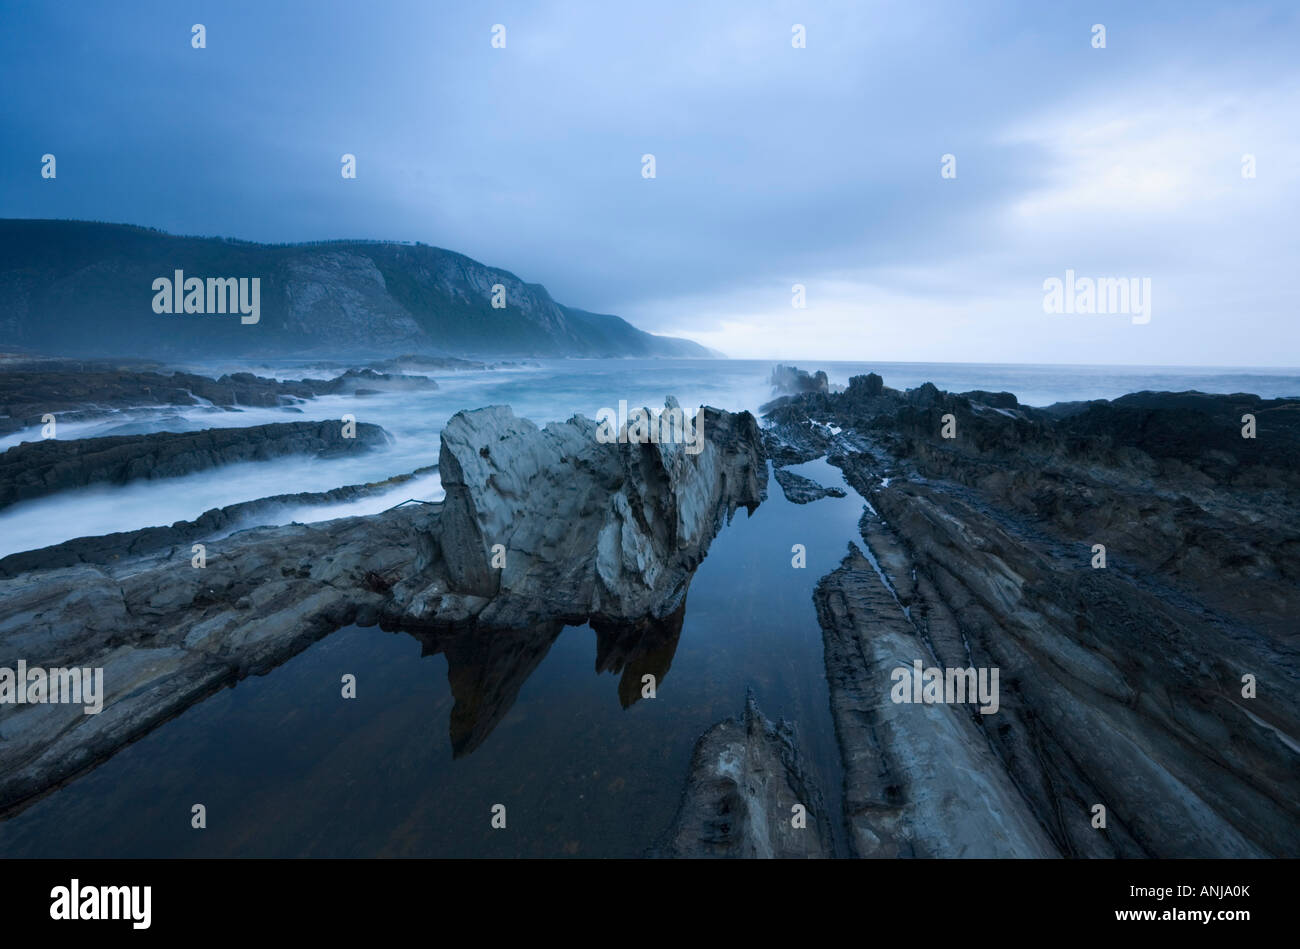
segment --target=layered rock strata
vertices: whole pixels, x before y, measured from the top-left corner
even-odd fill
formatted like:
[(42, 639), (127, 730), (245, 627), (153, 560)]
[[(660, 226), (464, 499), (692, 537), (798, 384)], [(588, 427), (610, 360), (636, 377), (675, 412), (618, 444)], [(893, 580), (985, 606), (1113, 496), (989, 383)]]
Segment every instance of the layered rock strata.
[(695, 745), (680, 808), (662, 846), (656, 850), (656, 855), (668, 857), (753, 858), (828, 858), (834, 855), (830, 823), (820, 793), (801, 760), (794, 726), (785, 721), (775, 724), (762, 715), (751, 691), (747, 696), (743, 718), (726, 719), (709, 729)]
[[(861, 526), (865, 545), (820, 583), (815, 599), (823, 629), (837, 731), (846, 767), (845, 817), (854, 851), (864, 855), (1264, 856), (1300, 853), (1300, 659), (1293, 624), (1300, 611), (1300, 402), (1192, 393), (1140, 393), (1117, 400), (1039, 409), (1022, 406), (1010, 393), (945, 393), (930, 385), (898, 393), (874, 375), (854, 378), (845, 394), (796, 396), (773, 407), (767, 437), (797, 456), (814, 426), (830, 427), (829, 458), (868, 502)], [(999, 670), (998, 711), (982, 715), (973, 703), (897, 703), (893, 672), (917, 662), (939, 669)]]

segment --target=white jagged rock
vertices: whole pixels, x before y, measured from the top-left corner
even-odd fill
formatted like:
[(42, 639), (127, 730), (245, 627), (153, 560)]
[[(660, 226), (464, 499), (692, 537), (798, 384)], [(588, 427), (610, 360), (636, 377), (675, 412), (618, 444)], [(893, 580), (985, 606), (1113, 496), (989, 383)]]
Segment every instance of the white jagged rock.
[[(453, 593), (488, 599), (478, 619), (496, 626), (526, 625), (554, 617), (624, 619), (665, 616), (678, 606), (690, 577), (719, 529), (742, 506), (752, 511), (765, 496), (766, 470), (758, 425), (749, 413), (734, 414), (707, 407), (701, 410), (701, 451), (692, 454), (681, 444), (598, 442), (596, 422), (581, 416), (540, 428), (503, 406), (493, 406), (454, 415), (442, 433), (440, 472), (446, 495), (443, 511), (423, 541), (423, 588), (411, 591), (411, 600), (432, 608), (435, 587), (449, 604)], [(434, 606), (433, 622), (456, 622), (466, 617)], [(503, 567), (493, 566), (494, 550), (505, 555)]]

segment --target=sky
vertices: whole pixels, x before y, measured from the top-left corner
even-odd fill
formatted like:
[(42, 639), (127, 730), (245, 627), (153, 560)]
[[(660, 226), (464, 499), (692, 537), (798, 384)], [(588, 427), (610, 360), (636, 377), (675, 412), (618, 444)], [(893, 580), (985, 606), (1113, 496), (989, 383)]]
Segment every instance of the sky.
[[(545, 286), (560, 303), (619, 315), (652, 332), (686, 337), (739, 358), (1234, 366), (1300, 366), (1300, 54), (1300, 3), (1102, 2), (707, 2), (520, 2), (199, 0), (105, 3), (0, 2), (0, 217), (95, 219), (268, 242), (347, 238), (417, 240), (455, 250)], [(1137, 280), (1147, 313), (1045, 312), (1045, 286), (1078, 278)], [(42, 155), (56, 155), (57, 178), (41, 178)], [(342, 155), (356, 155), (356, 178), (341, 176)], [(206, 48), (192, 47), (193, 24), (204, 25)], [(654, 177), (645, 177), (643, 155), (654, 155)]]

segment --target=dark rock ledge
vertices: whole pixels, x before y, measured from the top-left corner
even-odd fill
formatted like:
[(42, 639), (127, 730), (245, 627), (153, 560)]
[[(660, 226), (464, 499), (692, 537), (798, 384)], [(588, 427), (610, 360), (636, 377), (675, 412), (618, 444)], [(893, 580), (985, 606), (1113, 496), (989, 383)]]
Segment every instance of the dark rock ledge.
[(796, 504), (805, 504), (828, 496), (842, 498), (846, 496), (846, 492), (842, 489), (834, 487), (827, 488), (810, 479), (790, 471), (783, 467), (775, 467), (774, 476), (788, 500)]
[(226, 464), (263, 460), (295, 454), (311, 454), (322, 457), (366, 451), (388, 446), (390, 437), (378, 424), (356, 422), (355, 437), (343, 437), (343, 422), (333, 420), (322, 422), (286, 422), (239, 428), (216, 428), (193, 432), (168, 432), (81, 439), (51, 439), (21, 443), (0, 454), (0, 507), (66, 490), (100, 483), (123, 484), (136, 480), (178, 477)]
[(149, 363), (100, 360), (33, 359), (0, 364), (0, 435), (40, 425), (45, 414), (53, 414), (61, 422), (129, 415), (143, 407), (184, 407), (207, 408), (216, 413), (239, 411), (245, 407), (290, 407), (319, 396), (343, 394), (360, 395), (381, 391), (437, 390), (437, 382), (425, 376), (377, 372), (374, 368), (348, 369), (333, 379), (275, 380), (240, 371), (215, 378), (192, 373), (169, 371)]
[[(1194, 393), (1139, 393), (1121, 399), (1039, 410), (1019, 405), (1010, 393), (945, 393), (930, 385), (899, 393), (874, 376), (855, 377), (843, 395), (814, 393), (781, 400), (768, 414), (767, 441), (802, 455), (812, 424), (837, 426), (828, 457), (869, 504), (860, 524), (864, 541), (816, 589), (833, 713), (845, 769), (844, 816), (853, 853), (864, 856), (1262, 857), (1300, 854), (1300, 648), (1294, 624), (1300, 605), (1300, 400)], [(1000, 670), (999, 711), (983, 716), (970, 704), (895, 704), (890, 672), (920, 659), (927, 667)], [(1244, 413), (1257, 418), (1257, 438), (1241, 437)], [(1106, 808), (1105, 829), (1092, 825), (1097, 804)], [(955, 420), (955, 438), (942, 437), (945, 415)], [(1255, 677), (1254, 698), (1243, 694), (1245, 675)], [(1105, 545), (1106, 566), (1098, 566), (1096, 544)]]
[(193, 520), (104, 535), (80, 537), (55, 545), (16, 553), (0, 558), (0, 578), (13, 578), (25, 572), (86, 564), (106, 565), (164, 552), (177, 557), (181, 552), (178, 548), (236, 531), (255, 518), (271, 516), (287, 508), (319, 506), (350, 502), (386, 493), (424, 474), (437, 471), (437, 465), (433, 465), (377, 482), (345, 486), (321, 492), (300, 492), (267, 497), (208, 510)]

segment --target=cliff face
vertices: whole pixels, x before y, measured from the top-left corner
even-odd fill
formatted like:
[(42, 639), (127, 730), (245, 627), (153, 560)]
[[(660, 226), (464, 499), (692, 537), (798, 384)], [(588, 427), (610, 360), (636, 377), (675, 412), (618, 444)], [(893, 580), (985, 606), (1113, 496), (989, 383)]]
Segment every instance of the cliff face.
[[(711, 352), (689, 341), (647, 334), (615, 316), (593, 314), (559, 305), (542, 286), (453, 252), (424, 245), (344, 241), (305, 245), (268, 245), (217, 238), (178, 237), (139, 227), (71, 221), (0, 220), (0, 346), (72, 355), (132, 355), (153, 357), (326, 354), (388, 355), (409, 352), (545, 356), (708, 356)], [(187, 278), (259, 278), (260, 300), (257, 322), (245, 323), (233, 314), (155, 314), (153, 280), (172, 277), (178, 270)], [(495, 285), (504, 287), (504, 307), (492, 306)]]

